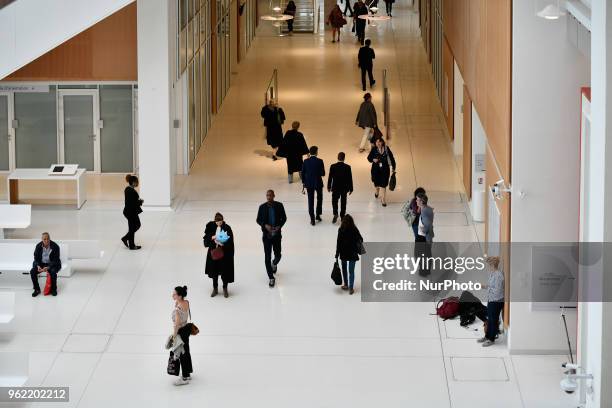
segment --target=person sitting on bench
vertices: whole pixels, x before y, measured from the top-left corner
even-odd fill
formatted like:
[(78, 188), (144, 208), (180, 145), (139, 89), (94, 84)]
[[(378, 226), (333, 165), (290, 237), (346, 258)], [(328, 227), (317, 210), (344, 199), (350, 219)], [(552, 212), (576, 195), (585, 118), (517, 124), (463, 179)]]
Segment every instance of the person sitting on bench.
[(38, 296), (41, 292), (38, 280), (38, 274), (45, 272), (49, 274), (51, 278), (51, 294), (56, 297), (57, 293), (57, 273), (61, 270), (60, 249), (58, 245), (50, 239), (50, 236), (48, 232), (43, 232), (41, 242), (36, 245), (34, 252), (34, 260), (32, 269), (30, 271), (30, 275), (32, 280), (34, 292), (32, 293), (32, 297)]

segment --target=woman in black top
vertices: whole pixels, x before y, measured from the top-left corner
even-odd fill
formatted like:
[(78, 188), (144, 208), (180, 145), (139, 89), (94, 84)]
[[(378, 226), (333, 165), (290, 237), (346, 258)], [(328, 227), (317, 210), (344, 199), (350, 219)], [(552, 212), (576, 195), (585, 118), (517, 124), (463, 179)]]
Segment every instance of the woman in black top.
[[(228, 284), (234, 282), (234, 237), (231, 227), (225, 223), (222, 214), (216, 213), (213, 221), (207, 223), (203, 239), (205, 248), (208, 248), (207, 252), (205, 272), (213, 281), (213, 290), (210, 297), (215, 297), (218, 293), (218, 279), (220, 275), (223, 283), (223, 293), (225, 298), (229, 297), (228, 290)], [(223, 230), (230, 238), (224, 242), (219, 242), (218, 235)]]
[[(284, 13), (286, 15), (290, 15), (294, 17), (295, 17), (296, 13), (296, 5), (294, 1), (293, 0), (289, 0), (289, 1), (286, 6)], [(287, 20), (288, 31), (289, 35), (292, 35), (293, 31), (293, 19), (288, 19), (290, 20)]]
[(382, 190), (381, 200), (383, 208), (387, 206), (386, 199), (386, 187), (388, 186), (391, 173), (395, 172), (396, 164), (393, 154), (383, 139), (376, 139), (376, 145), (371, 150), (368, 156), (368, 161), (372, 163), (371, 172), (371, 178), (375, 188), (375, 197), (378, 198), (381, 188)]
[[(353, 218), (347, 213), (342, 219), (341, 224), (338, 230), (336, 253), (336, 259), (340, 258), (342, 266), (343, 283), (342, 290), (348, 290), (351, 295), (354, 293), (355, 264), (359, 259), (360, 249), (363, 239), (358, 229), (355, 225)], [(348, 280), (347, 277), (347, 268), (348, 270)]]
[(141, 224), (139, 215), (142, 211), (141, 207), (143, 203), (143, 200), (139, 198), (139, 194), (136, 190), (139, 184), (138, 176), (128, 174), (125, 179), (128, 184), (124, 191), (125, 200), (123, 214), (128, 222), (128, 233), (120, 239), (131, 251), (141, 249), (141, 246), (136, 245), (134, 240), (136, 231), (140, 230)]
[(286, 132), (284, 139), (276, 154), (280, 157), (285, 157), (287, 162), (288, 178), (289, 183), (293, 183), (293, 172), (300, 172), (300, 180), (301, 178), (301, 173), (303, 165), (303, 156), (308, 154), (309, 150), (304, 137), (302, 133), (298, 131), (301, 122), (295, 121), (292, 124), (292, 129)]

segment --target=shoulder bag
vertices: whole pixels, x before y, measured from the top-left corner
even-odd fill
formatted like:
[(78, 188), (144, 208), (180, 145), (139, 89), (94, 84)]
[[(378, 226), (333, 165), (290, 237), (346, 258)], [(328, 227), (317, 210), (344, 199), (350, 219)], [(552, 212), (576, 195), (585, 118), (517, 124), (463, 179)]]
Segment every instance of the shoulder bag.
[(393, 168), (390, 158), (388, 147), (384, 147), (387, 155), (387, 161), (390, 168), (394, 170), (390, 176), (389, 182), (389, 186), (388, 186), (390, 191), (394, 191), (395, 190), (397, 181), (396, 180), (396, 173), (394, 169)]

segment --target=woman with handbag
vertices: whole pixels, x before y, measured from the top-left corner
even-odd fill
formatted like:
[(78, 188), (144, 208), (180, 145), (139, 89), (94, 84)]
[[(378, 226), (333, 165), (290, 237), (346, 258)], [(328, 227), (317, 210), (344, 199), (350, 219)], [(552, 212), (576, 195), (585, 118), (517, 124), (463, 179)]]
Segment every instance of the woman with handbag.
[(337, 34), (337, 41), (340, 42), (340, 33), (341, 29), (347, 22), (343, 15), (341, 9), (337, 3), (330, 13), (327, 20), (327, 24), (331, 25), (332, 31), (332, 43), (336, 43), (336, 32)]
[(368, 161), (372, 163), (371, 170), (371, 178), (375, 188), (375, 198), (381, 197), (382, 206), (387, 207), (386, 198), (386, 189), (389, 184), (389, 180), (392, 174), (395, 173), (396, 163), (392, 152), (383, 139), (376, 139), (376, 145), (371, 150), (368, 156)]
[(347, 213), (342, 219), (341, 224), (338, 230), (336, 251), (335, 255), (336, 259), (340, 258), (342, 264), (343, 290), (349, 290), (349, 294), (354, 294), (355, 264), (359, 259), (359, 255), (364, 254), (363, 239), (351, 216)]
[(123, 214), (128, 222), (128, 233), (121, 238), (123, 244), (131, 250), (137, 250), (141, 249), (141, 246), (135, 244), (135, 233), (140, 229), (141, 225), (139, 214), (143, 212), (141, 208), (143, 201), (136, 190), (139, 184), (138, 176), (129, 174), (124, 178), (128, 184), (124, 191), (124, 205)]
[[(191, 333), (193, 325), (188, 323), (190, 312), (189, 301), (184, 298), (187, 296), (187, 286), (176, 286), (173, 292), (172, 297), (175, 302), (174, 309), (171, 316), (173, 324), (173, 340), (179, 336), (183, 343), (183, 353), (179, 356), (181, 376), (173, 383), (178, 386), (187, 384), (191, 379), (191, 374), (193, 371), (189, 345), (189, 337)], [(180, 375), (177, 371), (176, 376)]]
[(229, 295), (227, 285), (234, 282), (234, 237), (231, 227), (225, 223), (222, 214), (216, 213), (213, 221), (211, 221), (206, 225), (203, 239), (204, 245), (208, 249), (207, 254), (205, 272), (213, 281), (213, 290), (210, 297), (215, 297), (218, 293), (218, 279), (220, 275), (223, 283), (223, 294), (226, 299)]

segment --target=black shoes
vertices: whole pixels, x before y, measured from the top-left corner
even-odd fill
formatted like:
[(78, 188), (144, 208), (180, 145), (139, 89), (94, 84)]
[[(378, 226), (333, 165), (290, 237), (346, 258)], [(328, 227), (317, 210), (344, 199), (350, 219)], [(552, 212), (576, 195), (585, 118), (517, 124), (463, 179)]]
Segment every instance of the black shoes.
[(225, 298), (228, 298), (229, 296), (228, 290), (225, 286), (223, 289), (223, 294)]
[(337, 221), (338, 217), (339, 216), (335, 215), (334, 214), (332, 222), (334, 225)]
[(51, 293), (52, 296), (57, 296), (57, 291), (56, 290), (52, 290)]
[(315, 224), (315, 220), (313, 219), (311, 219), (310, 223), (313, 227)]
[(32, 294), (31, 296), (33, 297), (37, 297), (41, 292), (39, 289), (35, 289)]
[(210, 297), (214, 297), (218, 294), (218, 290), (217, 288), (213, 288), (213, 290), (210, 296)]
[(135, 245), (135, 246), (128, 248), (131, 250), (137, 250), (141, 249), (141, 246)]
[(320, 221), (318, 222), (322, 221), (322, 219), (320, 215), (317, 215), (316, 217), (316, 221)]
[(275, 286), (275, 279), (273, 278), (269, 280), (269, 287), (272, 288)]
[(375, 85), (376, 81), (375, 80), (370, 83), (370, 88), (371, 88)]
[(126, 247), (129, 248), (129, 244), (128, 243), (127, 238), (123, 237), (122, 236), (121, 240)]

